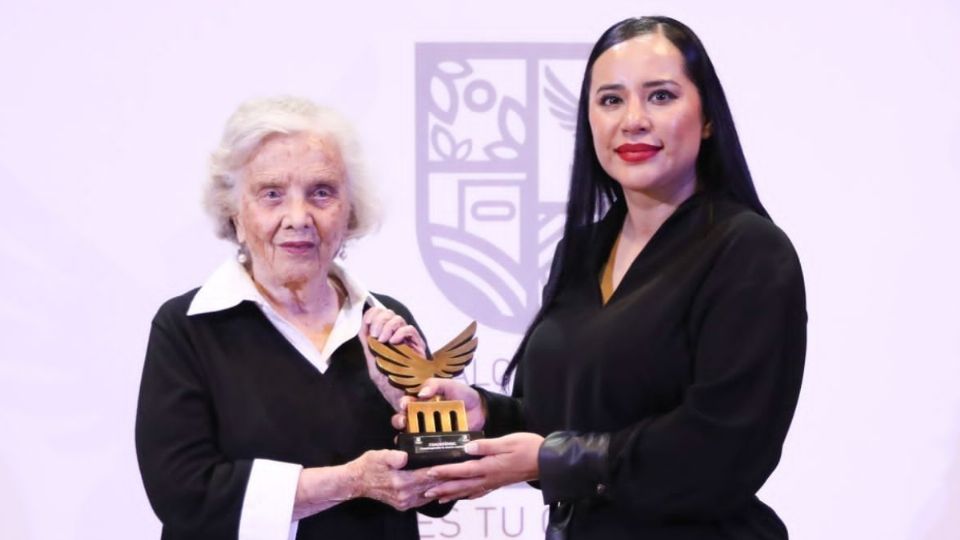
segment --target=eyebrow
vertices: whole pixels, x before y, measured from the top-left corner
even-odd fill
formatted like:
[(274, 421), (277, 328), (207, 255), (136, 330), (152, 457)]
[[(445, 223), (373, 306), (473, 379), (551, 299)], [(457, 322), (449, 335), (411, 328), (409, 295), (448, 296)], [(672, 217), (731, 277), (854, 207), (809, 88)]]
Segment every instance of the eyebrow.
[(317, 185), (322, 184), (326, 185), (333, 186), (339, 185), (344, 183), (343, 179), (335, 175), (326, 175), (324, 176), (316, 176), (309, 179), (308, 182), (313, 185)]
[(288, 183), (273, 176), (268, 177), (260, 178), (251, 178), (248, 184), (253, 188), (260, 189), (267, 188), (282, 187)]
[[(657, 87), (667, 85), (680, 86), (676, 81), (669, 79), (659, 79), (657, 80), (648, 81), (642, 84), (643, 88)], [(599, 86), (595, 93), (599, 93), (605, 91), (616, 91), (623, 90), (625, 86), (619, 83), (612, 83)]]

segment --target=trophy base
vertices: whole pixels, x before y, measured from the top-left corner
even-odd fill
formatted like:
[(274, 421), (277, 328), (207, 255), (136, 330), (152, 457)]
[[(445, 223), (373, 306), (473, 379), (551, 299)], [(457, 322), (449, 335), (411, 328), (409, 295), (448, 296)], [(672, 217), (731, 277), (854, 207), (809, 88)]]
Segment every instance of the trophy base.
[(463, 446), (472, 441), (483, 437), (483, 433), (479, 431), (459, 431), (455, 432), (413, 433), (402, 433), (398, 435), (397, 444), (398, 449), (404, 451), (408, 454), (408, 459), (404, 469), (414, 469), (475, 459), (479, 457), (466, 454), (463, 450)]

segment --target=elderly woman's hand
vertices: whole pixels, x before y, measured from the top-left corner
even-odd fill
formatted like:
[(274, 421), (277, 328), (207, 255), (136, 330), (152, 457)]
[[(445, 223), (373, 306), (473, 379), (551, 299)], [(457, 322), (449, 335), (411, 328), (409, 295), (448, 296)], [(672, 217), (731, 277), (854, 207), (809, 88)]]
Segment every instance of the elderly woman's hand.
[(379, 341), (394, 344), (406, 344), (422, 355), (426, 354), (425, 342), (415, 327), (409, 324), (400, 316), (391, 310), (375, 306), (369, 308), (364, 314), (359, 337), (366, 359), (369, 376), (385, 399), (397, 411), (401, 410), (401, 399), (406, 395), (403, 391), (392, 386), (386, 376), (377, 368), (374, 357), (370, 351), (367, 342), (368, 335), (374, 337)]
[(405, 471), (399, 469), (406, 464), (407, 456), (405, 452), (394, 450), (377, 450), (366, 452), (361, 456), (346, 465), (357, 480), (358, 491), (356, 496), (374, 499), (389, 505), (398, 510), (403, 511), (429, 503), (432, 499), (423, 497), (425, 492), (435, 487), (438, 482), (429, 478), (426, 469)]
[(407, 323), (402, 317), (391, 310), (386, 308), (374, 306), (369, 308), (364, 314), (360, 333), (362, 337), (371, 336), (382, 342), (394, 344), (406, 344), (422, 355), (426, 354), (425, 342), (415, 327)]
[(293, 513), (293, 519), (297, 520), (305, 518), (349, 500), (363, 497), (378, 500), (398, 510), (403, 511), (429, 503), (433, 500), (423, 495), (439, 483), (427, 477), (427, 469), (407, 471), (399, 470), (406, 464), (407, 454), (396, 450), (372, 450), (345, 464), (337, 466), (305, 468), (301, 472), (297, 488)]

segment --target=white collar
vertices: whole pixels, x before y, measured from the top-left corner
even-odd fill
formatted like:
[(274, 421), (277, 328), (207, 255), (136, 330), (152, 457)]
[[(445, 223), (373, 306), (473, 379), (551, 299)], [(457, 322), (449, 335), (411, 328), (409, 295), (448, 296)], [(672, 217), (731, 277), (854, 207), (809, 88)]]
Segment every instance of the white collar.
[(340, 280), (346, 290), (347, 295), (322, 351), (318, 350), (312, 342), (299, 330), (283, 318), (261, 295), (247, 271), (234, 257), (223, 263), (208, 279), (194, 297), (187, 311), (188, 316), (227, 310), (245, 301), (254, 302), (274, 327), (312, 364), (323, 374), (326, 370), (333, 353), (342, 345), (357, 336), (361, 328), (364, 305), (383, 306), (362, 284), (347, 273), (345, 269), (335, 262), (331, 265), (330, 274)]
[[(269, 305), (256, 287), (248, 272), (234, 257), (230, 257), (219, 266), (204, 283), (192, 300), (187, 312), (188, 316), (203, 314), (226, 310), (236, 306), (245, 301), (253, 302), (262, 308)], [(346, 290), (347, 296), (344, 308), (351, 308), (359, 303), (366, 303), (377, 306), (382, 305), (362, 284), (347, 272), (345, 268), (333, 261), (329, 273), (340, 280)]]

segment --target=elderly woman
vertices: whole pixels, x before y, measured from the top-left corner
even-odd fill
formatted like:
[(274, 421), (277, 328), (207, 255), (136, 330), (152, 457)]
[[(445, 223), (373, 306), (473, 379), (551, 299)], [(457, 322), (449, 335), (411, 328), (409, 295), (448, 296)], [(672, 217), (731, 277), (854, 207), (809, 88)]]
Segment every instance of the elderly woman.
[[(401, 396), (379, 374), (365, 345), (367, 334), (392, 343), (407, 342), (423, 351), (424, 345), (405, 306), (390, 297), (372, 294), (334, 260), (347, 241), (362, 236), (374, 224), (374, 210), (352, 133), (337, 115), (300, 98), (255, 100), (241, 105), (228, 121), (219, 150), (213, 152), (206, 204), (217, 222), (218, 234), (238, 244), (238, 254), (218, 268), (203, 286), (165, 302), (153, 320), (141, 384), (136, 423), (137, 454), (147, 495), (163, 526), (162, 539), (275, 538), (419, 538), (415, 507), (428, 503), (421, 494), (431, 486), (422, 471), (401, 471), (407, 455), (392, 448), (395, 433), (389, 423)], [(450, 509), (433, 503), (422, 511), (440, 516)]]
[(769, 218), (756, 193), (720, 82), (701, 42), (686, 25), (665, 17), (645, 17), (618, 22), (601, 36), (589, 56), (581, 90), (565, 233), (556, 255), (543, 302), (508, 370), (517, 372), (513, 400), (448, 381), (432, 380), (422, 396), (438, 392), (465, 400), (472, 430), (483, 428), (492, 438), (473, 442), (467, 449), (482, 459), (431, 469), (432, 476), (449, 480), (426, 494), (444, 499), (476, 496), (512, 482), (536, 480), (551, 508), (551, 539), (565, 531), (571, 539), (787, 539), (785, 524), (755, 495), (777, 464), (798, 397), (804, 363), (806, 328), (805, 294), (800, 263), (788, 238)]

